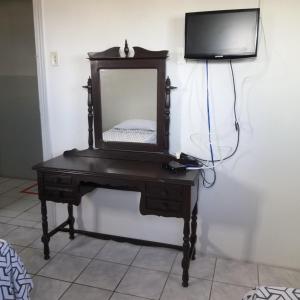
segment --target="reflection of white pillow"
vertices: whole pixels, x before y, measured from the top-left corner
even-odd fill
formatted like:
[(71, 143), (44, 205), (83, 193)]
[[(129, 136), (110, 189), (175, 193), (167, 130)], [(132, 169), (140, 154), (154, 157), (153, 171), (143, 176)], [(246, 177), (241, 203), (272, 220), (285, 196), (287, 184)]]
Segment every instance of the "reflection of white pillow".
[(113, 127), (113, 128), (122, 129), (136, 129), (149, 130), (156, 131), (156, 122), (150, 120), (138, 119), (132, 119), (121, 122)]

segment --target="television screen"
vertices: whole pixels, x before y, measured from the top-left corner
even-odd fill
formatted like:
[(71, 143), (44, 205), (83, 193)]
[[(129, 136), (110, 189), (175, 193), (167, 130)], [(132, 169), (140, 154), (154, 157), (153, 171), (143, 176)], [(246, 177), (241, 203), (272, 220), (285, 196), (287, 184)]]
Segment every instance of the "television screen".
[(229, 10), (187, 13), (186, 12), (185, 23), (185, 58), (196, 59), (229, 59), (236, 58), (253, 57), (257, 55), (257, 47), (259, 20), (259, 9), (245, 9), (241, 10)]

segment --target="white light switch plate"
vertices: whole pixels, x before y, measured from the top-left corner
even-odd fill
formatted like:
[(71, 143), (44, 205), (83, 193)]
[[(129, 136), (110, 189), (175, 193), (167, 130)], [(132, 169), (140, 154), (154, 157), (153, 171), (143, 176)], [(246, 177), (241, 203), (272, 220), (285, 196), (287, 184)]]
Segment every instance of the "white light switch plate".
[(58, 53), (54, 51), (52, 52), (50, 52), (50, 62), (51, 66), (58, 66)]

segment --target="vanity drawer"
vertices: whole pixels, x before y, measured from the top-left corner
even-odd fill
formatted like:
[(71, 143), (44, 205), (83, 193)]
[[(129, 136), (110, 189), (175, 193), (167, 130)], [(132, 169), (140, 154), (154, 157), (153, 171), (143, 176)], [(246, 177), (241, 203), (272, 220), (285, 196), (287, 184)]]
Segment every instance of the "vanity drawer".
[(45, 184), (56, 185), (71, 185), (72, 183), (72, 176), (68, 175), (49, 174), (48, 175), (47, 173), (44, 177), (44, 180)]
[(142, 206), (142, 213), (145, 214), (152, 214), (157, 215), (168, 216), (179, 217), (182, 213), (182, 209), (183, 203), (181, 202), (169, 201), (165, 199), (155, 198), (146, 197)]
[(183, 188), (184, 187), (173, 184), (155, 183), (147, 183), (146, 186), (146, 193), (148, 197), (155, 198), (167, 199), (173, 201), (182, 201), (183, 197)]
[(68, 188), (52, 186), (45, 186), (44, 189), (44, 197), (48, 200), (50, 200), (58, 202), (71, 202), (74, 198), (74, 192), (72, 188)]

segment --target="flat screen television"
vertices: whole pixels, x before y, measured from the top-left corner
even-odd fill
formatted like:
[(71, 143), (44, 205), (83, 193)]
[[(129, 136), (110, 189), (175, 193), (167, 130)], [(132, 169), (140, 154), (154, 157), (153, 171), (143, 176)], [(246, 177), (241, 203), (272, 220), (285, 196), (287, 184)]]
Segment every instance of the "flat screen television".
[(185, 58), (190, 59), (229, 59), (251, 57), (257, 56), (258, 31), (259, 27), (259, 17), (260, 11), (258, 7), (254, 9), (226, 10), (186, 13), (185, 20)]

